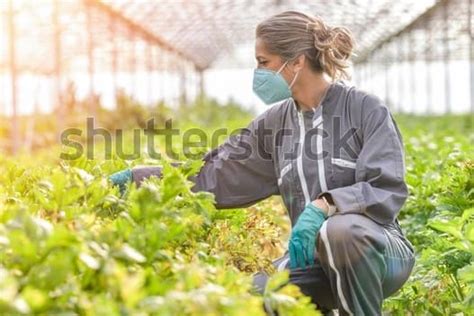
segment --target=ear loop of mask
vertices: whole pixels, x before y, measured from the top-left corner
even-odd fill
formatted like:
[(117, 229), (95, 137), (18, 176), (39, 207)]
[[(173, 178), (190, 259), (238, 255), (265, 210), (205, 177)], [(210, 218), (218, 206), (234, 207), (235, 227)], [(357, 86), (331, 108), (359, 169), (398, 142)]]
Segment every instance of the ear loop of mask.
[(277, 72), (277, 74), (281, 72), (289, 61), (288, 59), (280, 68)]
[[(289, 86), (289, 88), (290, 90), (296, 80), (299, 74), (300, 69), (299, 71), (298, 69), (298, 71), (295, 75), (292, 81)], [(290, 60), (287, 60), (278, 71), (277, 73), (280, 73), (281, 71), (286, 65), (289, 61)]]
[(289, 86), (290, 90), (296, 80), (299, 74), (300, 70), (299, 69), (297, 73), (296, 73), (294, 78), (290, 84)]
[[(293, 80), (291, 80), (290, 86), (287, 88), (291, 89), (291, 88), (295, 82), (298, 77), (298, 76), (300, 72), (299, 69), (296, 73), (295, 78), (294, 76)], [(284, 66), (291, 60), (287, 60), (283, 66)], [(279, 73), (282, 68), (283, 70), (283, 67), (278, 71)]]

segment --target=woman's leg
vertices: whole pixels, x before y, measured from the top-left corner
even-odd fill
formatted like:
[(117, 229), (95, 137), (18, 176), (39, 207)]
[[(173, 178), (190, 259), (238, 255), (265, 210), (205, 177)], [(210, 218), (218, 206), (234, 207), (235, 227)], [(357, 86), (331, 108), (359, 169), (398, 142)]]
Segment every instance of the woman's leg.
[(410, 249), (392, 234), (388, 233), (386, 228), (362, 214), (349, 213), (347, 214), (337, 214), (329, 218), (323, 225), (318, 236), (317, 243), (318, 254), (323, 269), (327, 275), (332, 289), (336, 294), (339, 315), (381, 315), (381, 310), (383, 299), (397, 290), (405, 283), (411, 272), (414, 262), (414, 256)]
[[(414, 265), (414, 258), (413, 251), (402, 241), (403, 235), (391, 229), (387, 229), (364, 215), (350, 213), (348, 214), (337, 214), (329, 218), (323, 225), (317, 239), (317, 252), (315, 258), (315, 266), (307, 269), (294, 269), (290, 271), (290, 282), (299, 286), (302, 292), (309, 297), (321, 310), (326, 311), (339, 308), (339, 315), (381, 315), (382, 300), (392, 294), (402, 286), (408, 278)], [(254, 286), (262, 295), (268, 278), (265, 273), (260, 272), (254, 275)], [(288, 251), (285, 255), (273, 261), (275, 267), (281, 269), (289, 269)]]
[(409, 277), (415, 264), (415, 255), (413, 247), (403, 234), (395, 229), (385, 229), (385, 233), (389, 242), (384, 254), (387, 268), (387, 272), (383, 282), (383, 287), (384, 299), (390, 296), (400, 289)]
[[(318, 257), (315, 256), (315, 266), (305, 269), (298, 268), (290, 270), (289, 282), (298, 286), (303, 294), (309, 296), (314, 304), (326, 315), (331, 315), (330, 310), (337, 308), (335, 297), (331, 290), (329, 281), (322, 267)], [(263, 294), (269, 276), (265, 272), (260, 272), (253, 275), (253, 281), (254, 289), (259, 293)], [(289, 254), (287, 250), (283, 256), (273, 261), (273, 264), (278, 271), (280, 271), (284, 269), (289, 270)], [(268, 315), (276, 315), (266, 303), (265, 305), (265, 309)]]

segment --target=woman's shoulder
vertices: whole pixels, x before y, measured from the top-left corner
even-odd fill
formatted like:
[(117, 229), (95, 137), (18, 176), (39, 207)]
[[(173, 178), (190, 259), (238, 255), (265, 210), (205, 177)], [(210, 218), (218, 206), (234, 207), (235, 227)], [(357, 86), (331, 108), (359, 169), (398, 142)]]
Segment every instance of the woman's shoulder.
[(381, 111), (390, 111), (384, 100), (378, 94), (370, 92), (364, 88), (359, 87), (354, 85), (346, 84), (340, 84), (342, 92), (344, 95), (345, 104), (349, 109), (353, 116), (359, 116), (362, 120), (374, 111), (378, 110)]

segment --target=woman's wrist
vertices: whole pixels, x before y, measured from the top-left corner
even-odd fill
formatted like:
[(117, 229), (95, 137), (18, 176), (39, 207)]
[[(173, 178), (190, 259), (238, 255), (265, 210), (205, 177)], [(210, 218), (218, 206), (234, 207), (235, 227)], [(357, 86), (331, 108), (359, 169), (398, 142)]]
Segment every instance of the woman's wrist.
[(323, 211), (326, 216), (328, 215), (329, 208), (327, 204), (322, 200), (324, 199), (317, 199), (312, 202), (313, 206), (314, 205)]
[(323, 194), (321, 197), (322, 201), (323, 200), (327, 207), (328, 211), (327, 215), (330, 217), (336, 213), (337, 209), (333, 202), (332, 198), (330, 194)]

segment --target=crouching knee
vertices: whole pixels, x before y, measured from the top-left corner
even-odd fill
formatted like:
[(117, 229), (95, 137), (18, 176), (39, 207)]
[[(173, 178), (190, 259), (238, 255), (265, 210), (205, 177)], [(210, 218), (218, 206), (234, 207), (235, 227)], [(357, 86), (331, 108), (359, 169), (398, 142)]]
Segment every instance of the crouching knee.
[(375, 244), (378, 250), (382, 251), (385, 242), (381, 227), (377, 227), (378, 224), (363, 214), (337, 214), (328, 218), (321, 228), (318, 238), (318, 252), (321, 251), (321, 260), (328, 259), (328, 250), (331, 250), (333, 256), (351, 256), (362, 255), (369, 248), (373, 248)]

